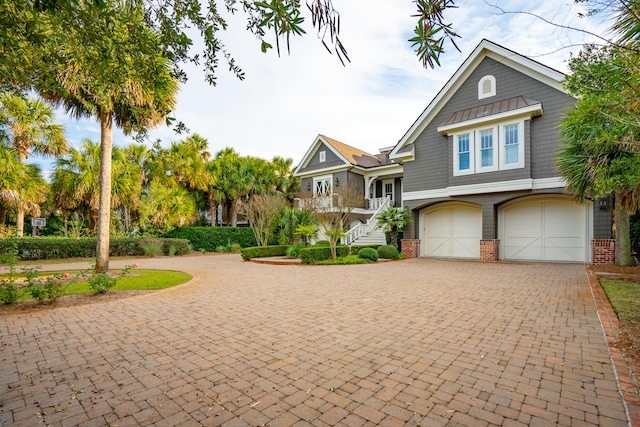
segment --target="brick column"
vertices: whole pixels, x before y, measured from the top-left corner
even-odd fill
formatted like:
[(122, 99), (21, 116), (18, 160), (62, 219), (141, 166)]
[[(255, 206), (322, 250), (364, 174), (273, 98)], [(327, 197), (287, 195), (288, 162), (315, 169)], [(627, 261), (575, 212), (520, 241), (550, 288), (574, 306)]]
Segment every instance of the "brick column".
[(405, 258), (414, 258), (419, 256), (420, 246), (420, 239), (401, 239), (401, 252), (404, 254)]
[(493, 262), (498, 261), (499, 257), (499, 245), (500, 241), (497, 239), (487, 239), (480, 241), (480, 261), (485, 262)]
[(592, 263), (593, 265), (611, 264), (615, 263), (615, 239), (594, 239), (591, 241)]

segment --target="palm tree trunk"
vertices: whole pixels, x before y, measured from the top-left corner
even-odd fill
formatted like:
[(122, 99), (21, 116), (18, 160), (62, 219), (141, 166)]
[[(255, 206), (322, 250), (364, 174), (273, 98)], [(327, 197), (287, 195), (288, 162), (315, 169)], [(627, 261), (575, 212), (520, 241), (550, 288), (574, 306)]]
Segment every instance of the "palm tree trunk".
[[(22, 198), (21, 196), (17, 209), (16, 217), (16, 221), (17, 237), (23, 237), (24, 233), (24, 217), (25, 213), (22, 204)], [(18, 153), (18, 157), (21, 164), (24, 164), (26, 161), (26, 155), (21, 149)]]
[(623, 204), (623, 198), (620, 192), (617, 192), (615, 196), (615, 241), (615, 248), (616, 246), (615, 258), (616, 264), (620, 266), (632, 266), (630, 235), (630, 216)]
[(111, 112), (107, 112), (102, 109), (100, 110), (101, 140), (100, 167), (100, 177), (99, 181), (100, 189), (100, 197), (97, 236), (96, 261), (96, 272), (108, 271), (109, 251), (109, 242), (111, 203), (111, 168), (112, 146), (112, 131), (113, 121)]

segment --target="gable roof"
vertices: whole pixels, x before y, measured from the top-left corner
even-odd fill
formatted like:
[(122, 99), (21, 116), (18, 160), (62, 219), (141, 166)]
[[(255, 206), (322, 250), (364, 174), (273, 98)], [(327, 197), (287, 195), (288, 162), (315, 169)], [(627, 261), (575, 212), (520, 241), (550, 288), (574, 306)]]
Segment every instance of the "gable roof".
[[(565, 75), (558, 71), (488, 40), (483, 39), (469, 56), (462, 64), (398, 142), (390, 154), (391, 159), (401, 156), (403, 147), (414, 142), (417, 138), (431, 122), (437, 114), (451, 98), (481, 62), (485, 58), (489, 57), (528, 76), (544, 83), (566, 94), (566, 90), (562, 85)], [(460, 113), (472, 112), (465, 110)]]
[[(384, 165), (390, 163), (386, 155), (382, 154), (374, 155), (321, 134), (319, 134), (307, 152), (303, 157), (296, 170), (295, 174), (309, 172), (329, 168), (333, 168), (343, 166), (357, 166), (363, 168), (369, 168)], [(325, 145), (332, 150), (339, 160), (333, 161), (311, 166), (307, 166), (321, 145)]]

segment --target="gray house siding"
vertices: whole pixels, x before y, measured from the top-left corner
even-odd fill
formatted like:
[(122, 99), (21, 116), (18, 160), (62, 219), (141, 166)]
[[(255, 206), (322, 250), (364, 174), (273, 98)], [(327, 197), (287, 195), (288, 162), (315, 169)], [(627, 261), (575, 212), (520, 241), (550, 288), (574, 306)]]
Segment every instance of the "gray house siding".
[(613, 219), (612, 214), (612, 198), (608, 196), (608, 206), (605, 208), (600, 208), (598, 199), (594, 201), (593, 212), (593, 239), (612, 239), (612, 223)]
[[(329, 163), (338, 161), (342, 161), (334, 152), (333, 150), (323, 143), (318, 148), (313, 155), (306, 166), (309, 167), (315, 166), (322, 165), (322, 163)], [(325, 151), (325, 162), (320, 162), (319, 156), (321, 151)]]
[[(558, 175), (555, 169), (555, 154), (558, 142), (558, 133), (557, 124), (564, 111), (574, 103), (574, 99), (551, 87), (490, 58), (484, 58), (483, 60), (442, 109), (438, 113), (415, 142), (415, 161), (404, 162), (404, 191), (408, 192), (444, 188), (448, 186), (494, 182), (528, 178), (543, 178), (554, 177)], [(453, 156), (452, 138), (441, 135), (436, 128), (455, 112), (497, 101), (522, 96), (538, 100), (543, 106), (543, 115), (525, 123), (525, 169), (489, 172), (454, 177), (452, 172)], [(477, 84), (482, 77), (490, 74), (496, 78), (496, 96), (479, 100), (477, 96)]]

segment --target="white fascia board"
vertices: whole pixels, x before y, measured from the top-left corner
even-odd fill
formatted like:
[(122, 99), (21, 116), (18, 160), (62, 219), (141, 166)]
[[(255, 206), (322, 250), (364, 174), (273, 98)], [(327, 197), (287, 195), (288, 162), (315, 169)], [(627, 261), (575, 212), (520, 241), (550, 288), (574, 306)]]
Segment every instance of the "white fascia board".
[(562, 92), (567, 93), (562, 84), (565, 78), (564, 74), (543, 65), (531, 59), (509, 50), (485, 39), (483, 39), (458, 69), (400, 140), (390, 155), (390, 159), (405, 145), (414, 141), (424, 130), (446, 102), (450, 99), (485, 57), (490, 57), (509, 66)]
[[(337, 152), (333, 146), (329, 143), (319, 134), (316, 137), (311, 145), (296, 168), (297, 171), (307, 166), (308, 163), (311, 159), (321, 144), (326, 144), (333, 153), (347, 165), (350, 165), (350, 162), (346, 159), (338, 152)], [(295, 173), (294, 172), (294, 176), (302, 176)]]
[(535, 190), (555, 188), (565, 188), (565, 180), (560, 177), (551, 177), (553, 178), (535, 179), (526, 179), (468, 185), (454, 186), (439, 189), (408, 192), (402, 192), (402, 200), (413, 200), (443, 198), (455, 196), (481, 194), (503, 192), (529, 190)]
[(348, 165), (338, 165), (340, 166), (335, 166), (327, 168), (319, 169), (314, 170), (301, 173), (296, 172), (294, 175), (295, 176), (303, 178), (319, 176), (324, 174), (340, 172), (348, 169), (351, 167)]
[(396, 153), (395, 154), (391, 153), (390, 152), (389, 158), (392, 160), (410, 161), (415, 159), (415, 146), (413, 146), (411, 150), (411, 151)]
[(542, 104), (539, 103), (534, 105), (493, 115), (487, 116), (443, 126), (438, 127), (437, 131), (444, 135), (448, 135), (453, 131), (457, 131), (466, 128), (474, 127), (481, 125), (493, 123), (510, 119), (514, 120), (518, 118), (531, 119), (531, 117), (542, 114)]

